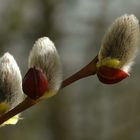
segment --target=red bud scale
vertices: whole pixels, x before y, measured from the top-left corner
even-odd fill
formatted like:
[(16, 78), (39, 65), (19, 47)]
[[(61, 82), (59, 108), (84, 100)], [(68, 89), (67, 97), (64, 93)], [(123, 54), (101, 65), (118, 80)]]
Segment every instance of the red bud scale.
[(97, 72), (97, 75), (99, 79), (102, 83), (109, 84), (114, 84), (118, 82), (119, 82), (125, 78), (129, 76), (128, 73), (127, 73), (124, 71), (120, 69), (115, 68), (111, 68), (104, 66), (102, 66), (102, 68), (101, 66)]
[(46, 76), (42, 71), (35, 68), (30, 68), (24, 78), (23, 81), (22, 85), (24, 93), (30, 97), (30, 98), (35, 100), (41, 97), (45, 92), (46, 90), (47, 92), (48, 86), (48, 81)]

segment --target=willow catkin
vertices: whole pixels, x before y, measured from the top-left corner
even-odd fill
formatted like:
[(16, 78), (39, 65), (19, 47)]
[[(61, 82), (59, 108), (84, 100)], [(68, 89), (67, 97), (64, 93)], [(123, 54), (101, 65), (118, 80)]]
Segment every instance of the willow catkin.
[[(48, 81), (49, 91), (51, 91), (51, 93), (50, 97), (51, 96), (56, 93), (59, 89), (61, 84), (62, 78), (62, 72), (61, 68), (60, 59), (57, 51), (55, 47), (53, 42), (47, 37), (41, 37), (43, 38), (39, 38), (35, 43), (30, 53), (29, 58), (29, 68), (34, 67), (38, 69), (39, 69), (45, 73)], [(50, 93), (46, 93), (46, 94), (50, 94)]]
[(129, 64), (131, 65), (133, 60), (134, 59), (136, 55), (137, 49), (139, 42), (139, 22), (137, 18), (133, 15), (123, 15), (115, 20), (114, 22), (108, 30), (104, 37), (102, 41), (101, 48), (98, 55), (99, 61), (101, 61), (105, 58), (118, 59), (120, 62), (119, 66), (120, 68)]
[[(5, 53), (0, 59), (0, 115), (7, 112), (12, 109), (19, 103), (23, 100), (22, 83), (22, 79), (21, 75), (20, 70), (14, 58), (11, 54), (7, 53)], [(19, 114), (17, 114), (17, 115), (11, 118), (5, 122), (1, 125), (0, 126), (1, 127), (8, 124), (16, 124), (18, 122), (19, 118)]]
[(22, 89), (22, 79), (20, 71), (18, 66), (15, 60), (12, 55), (8, 54), (10, 53), (5, 53), (0, 59), (0, 103), (4, 102), (8, 104), (9, 105), (9, 109), (8, 110), (12, 109), (14, 107), (20, 102), (21, 102), (23, 94)]

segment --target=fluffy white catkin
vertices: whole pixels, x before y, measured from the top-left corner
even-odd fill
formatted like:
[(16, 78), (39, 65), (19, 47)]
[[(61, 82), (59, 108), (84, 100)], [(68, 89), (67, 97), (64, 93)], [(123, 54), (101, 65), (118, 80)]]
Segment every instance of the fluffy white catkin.
[[(23, 98), (22, 85), (22, 79), (20, 71), (18, 66), (13, 56), (8, 53), (5, 53), (0, 59), (0, 115), (10, 110), (16, 106), (17, 104), (21, 102)], [(19, 115), (17, 115), (15, 116), (3, 123), (0, 127), (5, 125), (8, 124), (15, 124), (17, 123), (19, 119)]]
[(48, 81), (49, 89), (54, 95), (59, 89), (61, 84), (62, 78), (62, 72), (61, 68), (60, 59), (56, 49), (53, 42), (47, 37), (41, 37), (43, 38), (39, 38), (35, 43), (30, 53), (29, 58), (29, 68), (34, 67), (43, 71), (46, 75)]
[(99, 61), (101, 61), (105, 58), (110, 57), (108, 58), (118, 59), (120, 62), (119, 68), (120, 66), (120, 68), (129, 64), (131, 65), (133, 60), (134, 59), (136, 55), (137, 49), (139, 42), (139, 36), (140, 38), (139, 31), (139, 22), (137, 18), (133, 15), (123, 15), (115, 20), (115, 21), (108, 30), (103, 39), (101, 46), (101, 48), (98, 55)]
[(5, 53), (0, 59), (0, 102), (6, 102), (8, 103), (10, 108), (8, 109), (11, 109), (17, 105), (22, 99), (23, 94), (21, 85), (22, 83), (22, 79), (20, 71), (18, 66), (15, 60), (12, 55), (8, 54), (10, 53)]

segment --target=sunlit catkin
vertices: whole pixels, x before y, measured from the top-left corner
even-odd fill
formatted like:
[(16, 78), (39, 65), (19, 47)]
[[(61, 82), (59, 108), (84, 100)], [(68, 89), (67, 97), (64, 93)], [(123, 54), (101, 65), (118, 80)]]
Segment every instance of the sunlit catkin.
[[(109, 70), (108, 68), (123, 70), (121, 71), (126, 73), (123, 74), (127, 74), (123, 77), (126, 77), (128, 72), (129, 72), (134, 59), (136, 56), (137, 49), (139, 45), (139, 36), (140, 38), (139, 31), (140, 33), (139, 26), (139, 22), (137, 18), (133, 15), (123, 15), (115, 20), (114, 22), (108, 30), (104, 37), (102, 41), (100, 50), (98, 56), (99, 62), (98, 60), (97, 67), (97, 68), (99, 71), (102, 66), (102, 71), (104, 66)], [(109, 77), (108, 76), (98, 71), (98, 75), (101, 79), (100, 75), (107, 77)], [(115, 76), (113, 72), (112, 78), (114, 76)]]
[[(59, 56), (55, 47), (52, 41), (47, 37), (42, 37), (44, 38), (39, 38), (35, 43), (30, 53), (29, 58), (29, 63), (30, 73), (28, 72), (25, 77), (24, 80), (25, 78), (23, 85), (23, 89), (25, 93), (26, 94), (32, 98), (36, 99), (40, 97), (43, 98), (44, 98), (55, 95), (56, 94), (60, 87), (62, 79), (61, 67), (60, 60)], [(30, 93), (26, 90), (28, 87), (28, 85), (26, 85), (26, 81), (27, 83), (29, 80), (30, 82), (34, 88), (32, 88), (33, 90), (31, 91), (30, 89)], [(31, 81), (31, 78), (28, 78), (32, 75), (34, 75), (34, 79), (39, 82), (37, 82), (35, 83)], [(36, 92), (37, 90), (38, 92), (38, 93)], [(45, 92), (45, 93), (42, 92), (46, 91)], [(35, 94), (33, 93), (34, 91), (35, 93)]]
[(118, 66), (118, 67), (122, 68), (122, 67), (132, 63), (133, 59), (135, 58), (139, 42), (139, 22), (137, 18), (133, 15), (123, 15), (115, 20), (114, 22), (108, 30), (103, 39), (101, 46), (101, 48), (98, 55), (99, 61), (102, 61), (103, 59), (110, 58), (119, 60), (120, 62)]
[[(10, 53), (5, 53), (0, 59), (0, 114), (1, 116), (4, 112), (5, 113), (15, 107), (21, 101), (23, 97), (22, 86), (22, 79), (20, 71), (18, 66), (12, 55), (8, 54)], [(19, 118), (17, 114), (16, 116), (5, 122), (4, 124), (15, 124), (18, 120)]]

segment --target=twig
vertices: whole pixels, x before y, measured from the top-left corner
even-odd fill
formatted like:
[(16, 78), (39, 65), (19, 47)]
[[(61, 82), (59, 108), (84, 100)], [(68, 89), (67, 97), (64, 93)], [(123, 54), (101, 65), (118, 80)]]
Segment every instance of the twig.
[(96, 74), (96, 64), (98, 60), (97, 55), (92, 61), (79, 71), (68, 78), (63, 81), (62, 84), (61, 88), (63, 88), (69, 85), (78, 80), (92, 75)]
[(14, 116), (27, 109), (28, 108), (29, 108), (37, 103), (38, 101), (33, 100), (27, 97), (28, 98), (24, 98), (26, 99), (14, 108), (8, 112), (1, 116), (0, 117), (0, 124), (4, 123), (6, 121)]
[[(97, 55), (91, 62), (79, 71), (68, 78), (62, 82), (62, 84), (61, 89), (71, 84), (76, 81), (89, 76), (92, 75), (96, 74), (96, 64), (98, 60)], [(14, 108), (8, 112), (0, 116), (0, 124), (2, 124), (9, 119), (23, 111), (29, 108), (39, 102), (41, 100), (33, 100), (28, 97), (26, 98), (24, 98), (26, 99)]]

